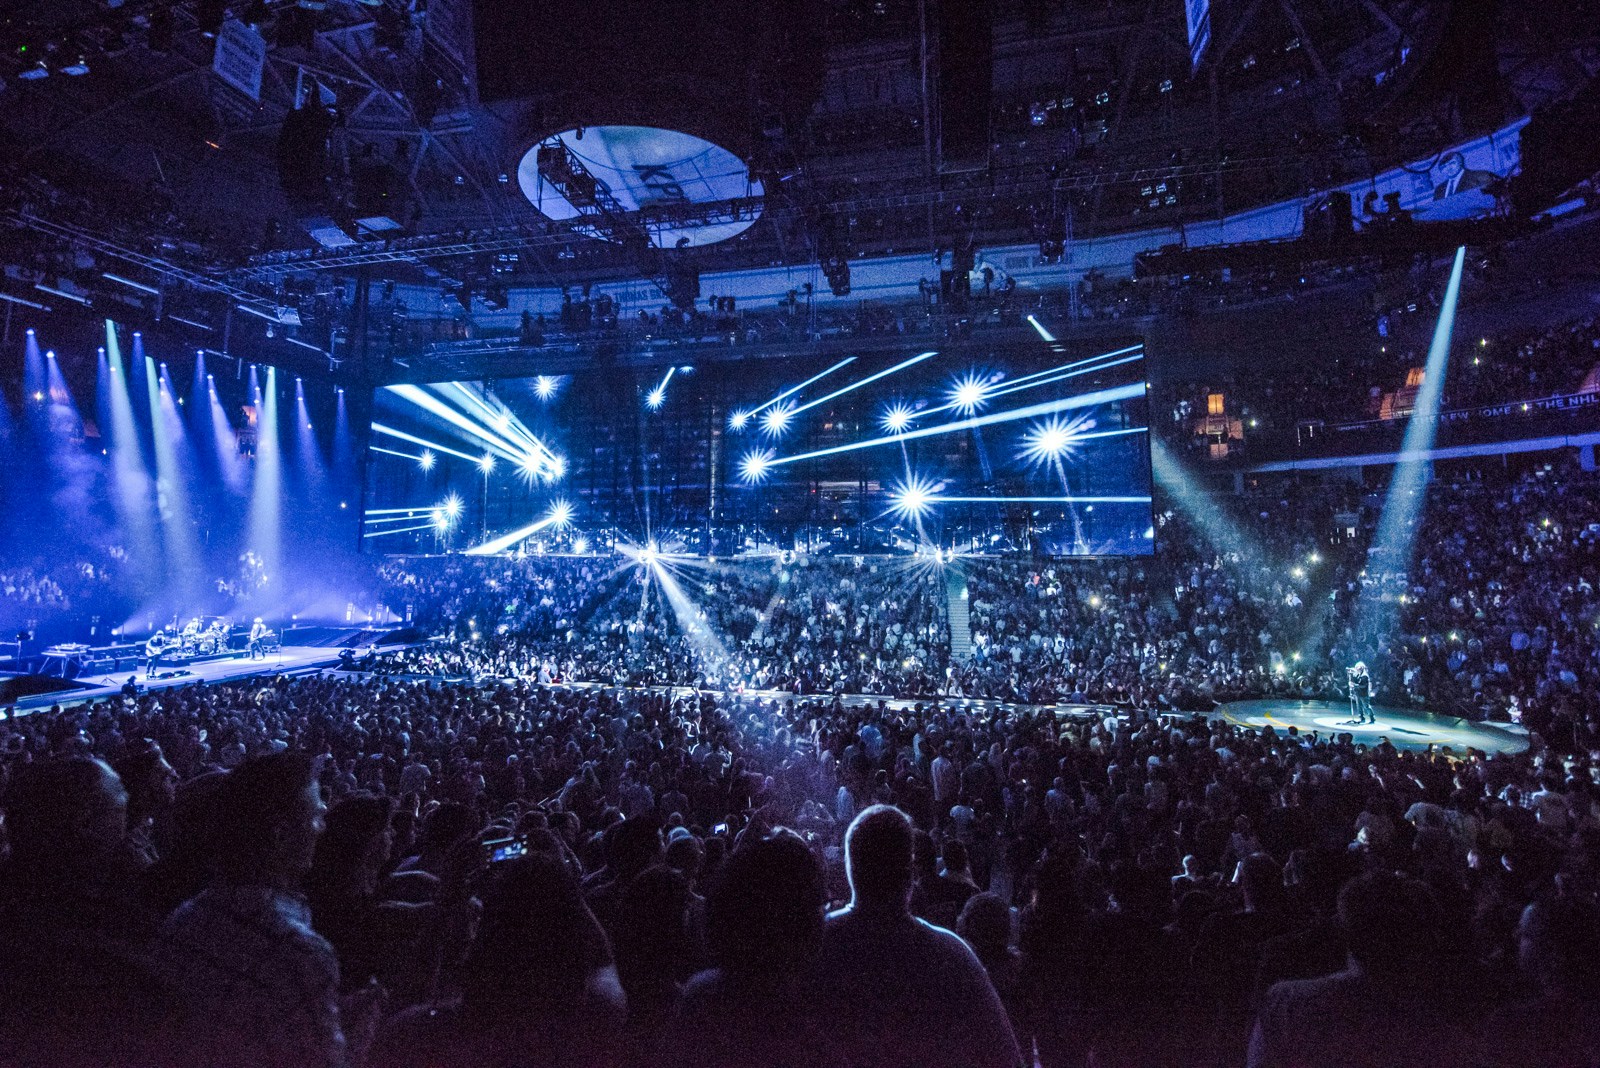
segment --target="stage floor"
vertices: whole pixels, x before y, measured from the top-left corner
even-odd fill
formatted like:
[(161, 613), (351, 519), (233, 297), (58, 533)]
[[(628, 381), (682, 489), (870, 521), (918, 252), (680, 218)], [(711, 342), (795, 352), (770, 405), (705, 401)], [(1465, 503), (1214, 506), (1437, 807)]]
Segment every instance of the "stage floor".
[(188, 673), (165, 679), (145, 680), (142, 667), (136, 672), (124, 672), (111, 675), (85, 675), (74, 680), (80, 688), (32, 696), (18, 701), (15, 707), (18, 714), (37, 712), (58, 704), (64, 707), (88, 701), (100, 700), (117, 695), (131, 673), (142, 690), (153, 691), (200, 682), (218, 683), (278, 672), (298, 673), (336, 667), (338, 662), (338, 648), (285, 646), (279, 652), (261, 661), (240, 657), (195, 663), (187, 668)]
[(1491, 724), (1417, 711), (1374, 705), (1376, 724), (1357, 726), (1346, 723), (1351, 717), (1348, 702), (1264, 699), (1223, 704), (1216, 715), (1230, 723), (1254, 728), (1273, 727), (1281, 731), (1293, 726), (1304, 732), (1316, 731), (1324, 735), (1350, 734), (1356, 742), (1371, 745), (1386, 739), (1397, 748), (1419, 750), (1432, 745), (1461, 754), (1469, 747), (1489, 753), (1517, 753), (1529, 748), (1529, 738), (1522, 728), (1509, 724)]

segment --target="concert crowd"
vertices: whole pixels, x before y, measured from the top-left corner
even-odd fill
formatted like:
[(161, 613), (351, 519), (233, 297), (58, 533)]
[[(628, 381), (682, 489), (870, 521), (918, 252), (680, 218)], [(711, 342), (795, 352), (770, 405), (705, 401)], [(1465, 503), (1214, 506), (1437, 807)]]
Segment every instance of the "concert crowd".
[[(609, 558), (543, 556), (498, 560), (427, 558), (386, 563), (387, 600), (426, 631), (449, 633), (454, 640), (377, 658), (373, 669), (423, 675), (518, 677), (615, 685), (691, 685), (747, 691), (981, 698), (1029, 704), (1089, 702), (1160, 711), (1207, 711), (1218, 701), (1273, 695), (1336, 697), (1344, 666), (1360, 659), (1373, 665), (1379, 702), (1483, 719), (1518, 720), (1567, 746), (1599, 741), (1595, 571), (1600, 544), (1600, 482), (1570, 464), (1511, 475), (1490, 467), (1432, 485), (1416, 533), (1417, 561), (1404, 575), (1372, 543), (1384, 496), (1348, 481), (1264, 484), (1224, 503), (1209, 498), (1196, 516), (1172, 509), (1157, 516), (1157, 555), (1147, 558), (1040, 562), (922, 557), (907, 561), (796, 555), (720, 564), (670, 559), (649, 567)], [(953, 596), (965, 605), (972, 644), (970, 659), (953, 658), (946, 640)], [(964, 598), (949, 586), (951, 568), (964, 575)], [(1393, 609), (1380, 623), (1368, 610), (1375, 602)]]
[[(270, 1064), (1540, 1065), (1593, 1063), (1600, 1052), (1592, 958), (1600, 943), (1600, 798), (1595, 573), (1600, 501), (1593, 475), (1541, 468), (1435, 482), (1417, 533), (1420, 559), (1401, 583), (1368, 550), (1378, 502), (1353, 484), (1262, 486), (1207, 516), (1164, 515), (1155, 558), (1046, 564), (793, 558), (723, 567), (660, 564), (678, 587), (600, 558), (391, 562), (385, 576), (423, 625), (452, 627), (449, 640), (377, 659), (371, 671), (163, 689), (0, 721), (7, 856), (0, 874), (2, 1054), (9, 1063)], [(1514, 756), (1357, 746), (1347, 737), (1248, 729), (1194, 714), (1234, 695), (1330, 694), (1331, 669), (1360, 655), (1373, 665), (1379, 703), (1516, 715), (1532, 732), (1530, 749)], [(954, 566), (965, 568), (972, 662), (952, 662), (945, 639)], [(1387, 595), (1395, 623), (1380, 643), (1363, 632), (1362, 602)], [(1058, 715), (1054, 700), (1100, 707)], [(1020, 702), (968, 707), (970, 695)]]

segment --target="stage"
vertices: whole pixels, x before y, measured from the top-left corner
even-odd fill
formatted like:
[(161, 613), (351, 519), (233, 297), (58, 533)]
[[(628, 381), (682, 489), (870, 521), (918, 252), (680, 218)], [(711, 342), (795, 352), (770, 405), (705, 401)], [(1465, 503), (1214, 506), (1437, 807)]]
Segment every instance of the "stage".
[(1280, 731), (1296, 726), (1302, 733), (1314, 731), (1324, 736), (1348, 734), (1358, 743), (1372, 745), (1387, 739), (1395, 748), (1421, 750), (1431, 745), (1461, 754), (1470, 747), (1491, 754), (1521, 752), (1530, 746), (1528, 735), (1522, 728), (1511, 724), (1490, 724), (1412, 710), (1373, 705), (1377, 723), (1359, 726), (1347, 722), (1352, 719), (1348, 702), (1266, 699), (1226, 703), (1214, 715), (1236, 725), (1254, 728), (1273, 727)]
[(200, 682), (221, 683), (272, 673), (302, 673), (335, 667), (339, 664), (338, 648), (304, 646), (285, 646), (277, 653), (264, 659), (252, 660), (246, 656), (198, 661), (187, 666), (184, 673), (167, 678), (145, 679), (143, 669), (107, 674), (83, 675), (74, 680), (76, 688), (26, 697), (16, 703), (15, 710), (18, 715), (45, 710), (56, 704), (65, 706), (117, 696), (131, 673), (142, 690), (153, 691)]

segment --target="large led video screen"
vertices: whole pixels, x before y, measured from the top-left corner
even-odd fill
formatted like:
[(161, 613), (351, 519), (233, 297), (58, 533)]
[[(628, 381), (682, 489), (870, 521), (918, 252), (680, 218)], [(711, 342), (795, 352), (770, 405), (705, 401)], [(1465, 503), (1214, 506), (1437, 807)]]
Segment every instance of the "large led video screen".
[(386, 386), (374, 394), (362, 544), (374, 552), (655, 552), (719, 558), (780, 552), (1058, 557), (1144, 554), (1152, 550), (1152, 526), (1146, 371), (1141, 343), (1084, 347), (1046, 339), (997, 346), (714, 360), (668, 363), (621, 357), (525, 377)]

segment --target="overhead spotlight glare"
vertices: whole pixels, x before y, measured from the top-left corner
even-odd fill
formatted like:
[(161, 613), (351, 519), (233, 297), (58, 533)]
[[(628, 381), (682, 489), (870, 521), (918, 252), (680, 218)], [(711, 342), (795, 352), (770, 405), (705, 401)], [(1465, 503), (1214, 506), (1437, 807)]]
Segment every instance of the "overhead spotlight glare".
[(658, 410), (664, 403), (664, 392), (658, 388), (647, 395), (646, 402), (648, 407), (653, 410)]
[(931, 509), (934, 498), (935, 488), (930, 482), (913, 474), (891, 492), (891, 511), (905, 519), (918, 520)]
[(898, 403), (890, 407), (885, 413), (881, 421), (883, 427), (888, 433), (897, 434), (902, 433), (909, 425), (915, 413), (909, 405)]
[(770, 450), (754, 450), (745, 454), (740, 464), (740, 476), (745, 483), (753, 485), (764, 481), (769, 472), (775, 454)]
[(419, 467), (425, 472), (431, 471), (435, 465), (436, 459), (434, 453), (430, 450), (424, 450), (418, 458)]
[(478, 468), (486, 475), (492, 472), (495, 466), (495, 460), (493, 455), (489, 453), (485, 453), (478, 461)]
[(1057, 463), (1067, 456), (1082, 439), (1082, 435), (1094, 426), (1094, 419), (1084, 416), (1068, 419), (1054, 416), (1049, 419), (1036, 424), (1024, 435), (1023, 442), (1022, 459), (1035, 464), (1048, 464)]
[(781, 405), (769, 409), (762, 419), (763, 428), (767, 434), (774, 436), (780, 435), (787, 429), (793, 414), (793, 408), (787, 405)]
[(570, 523), (573, 510), (571, 504), (563, 499), (552, 502), (548, 512), (548, 518), (553, 526), (560, 528), (564, 528)]
[(557, 387), (557, 379), (547, 375), (539, 375), (535, 381), (535, 393), (540, 400), (548, 400), (555, 394)]
[(747, 425), (751, 417), (749, 412), (744, 410), (740, 410), (733, 413), (730, 417), (729, 424), (731, 429), (735, 431), (742, 431)]
[(975, 373), (970, 373), (956, 383), (950, 394), (951, 407), (963, 416), (972, 416), (985, 404), (988, 392), (988, 383)]

